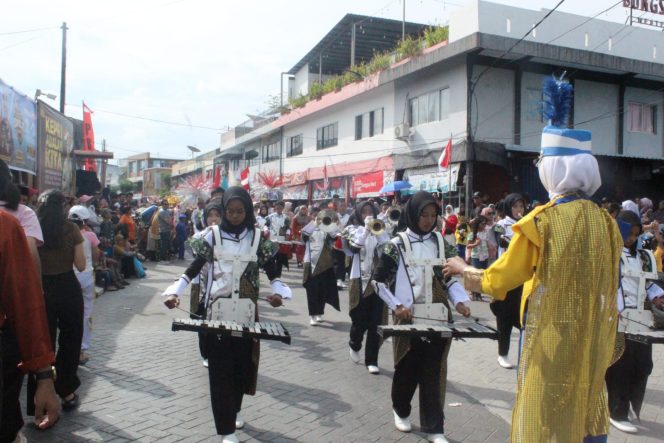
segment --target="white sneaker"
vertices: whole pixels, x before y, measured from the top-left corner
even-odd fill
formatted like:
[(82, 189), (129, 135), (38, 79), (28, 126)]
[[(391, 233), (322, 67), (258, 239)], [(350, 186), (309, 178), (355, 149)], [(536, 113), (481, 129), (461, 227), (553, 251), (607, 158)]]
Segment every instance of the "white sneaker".
[(209, 365), (208, 359), (204, 359), (203, 361), (203, 365), (206, 369), (207, 367), (208, 369)]
[(244, 427), (245, 423), (245, 422), (238, 413), (236, 416), (235, 425), (236, 429), (241, 429)]
[(427, 437), (428, 441), (434, 443), (449, 443), (449, 442), (445, 437), (443, 434), (429, 434)]
[(499, 355), (497, 360), (499, 364), (502, 368), (509, 369), (515, 368), (514, 367), (514, 365), (510, 362), (506, 356), (501, 356)]
[(638, 432), (638, 429), (628, 420), (620, 421), (612, 419), (610, 419), (610, 423), (617, 429), (621, 431), (626, 433), (630, 433), (634, 434)]
[(234, 432), (233, 434), (223, 435), (222, 438), (222, 443), (240, 443), (240, 441)]
[(350, 358), (353, 363), (358, 364), (360, 363), (360, 359), (361, 359), (359, 352), (355, 351), (351, 348), (349, 348)]
[(315, 316), (314, 317), (315, 321), (319, 323), (322, 322), (322, 317), (321, 315), (317, 315)]
[(379, 374), (380, 370), (378, 369), (380, 368), (375, 365), (369, 365), (368, 364), (367, 369), (370, 374)]
[(394, 422), (397, 429), (402, 432), (410, 432), (412, 428), (409, 418), (410, 417), (403, 418), (399, 417), (397, 413), (393, 410), (394, 418)]
[(317, 323), (315, 316), (311, 316), (310, 319), (310, 325), (312, 326), (316, 326), (318, 325), (318, 321)]

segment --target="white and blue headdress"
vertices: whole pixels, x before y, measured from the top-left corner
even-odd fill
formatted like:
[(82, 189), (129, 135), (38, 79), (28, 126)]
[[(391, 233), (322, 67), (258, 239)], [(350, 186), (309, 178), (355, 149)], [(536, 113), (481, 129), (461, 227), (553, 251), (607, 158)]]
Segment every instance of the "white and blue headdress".
[(571, 84), (561, 78), (549, 77), (544, 81), (543, 90), (543, 115), (550, 122), (543, 130), (542, 136), (540, 158), (538, 165), (540, 179), (549, 193), (550, 198), (567, 193), (579, 191), (589, 196), (595, 193), (601, 184), (599, 169), (596, 159), (592, 154), (592, 136), (591, 131), (567, 128), (570, 111), (572, 107), (573, 89)]

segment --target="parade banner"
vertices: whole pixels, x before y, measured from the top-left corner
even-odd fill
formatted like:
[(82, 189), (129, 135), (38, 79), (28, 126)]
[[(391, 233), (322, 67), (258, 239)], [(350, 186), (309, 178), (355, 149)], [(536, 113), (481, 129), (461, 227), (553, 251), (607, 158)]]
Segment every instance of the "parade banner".
[(17, 92), (0, 80), (0, 158), (4, 161), (13, 169), (33, 174), (37, 174), (37, 118), (35, 102), (26, 96)]
[(328, 181), (329, 185), (325, 187), (324, 180), (317, 180), (312, 182), (312, 200), (322, 200), (331, 199), (335, 194), (340, 198), (345, 199), (346, 195), (346, 182), (345, 177), (339, 177), (337, 178), (329, 178)]
[[(93, 113), (87, 105), (83, 101), (83, 142), (84, 140), (83, 150), (91, 152), (95, 151), (94, 134), (91, 118), (91, 114)], [(88, 171), (92, 171), (96, 172), (97, 168), (94, 159), (90, 158), (86, 158), (84, 162), (84, 169)]]
[(69, 119), (41, 101), (38, 103), (39, 127), (38, 138), (40, 171), (39, 172), (39, 185), (40, 191), (51, 189), (59, 189), (67, 193), (73, 192), (73, 161), (71, 157), (71, 152), (73, 148), (73, 124)]
[(286, 200), (309, 200), (309, 192), (308, 187), (305, 183), (304, 185), (300, 185), (287, 187), (282, 188), (283, 194), (283, 198)]
[(355, 198), (370, 197), (378, 196), (380, 190), (384, 184), (384, 171), (378, 171), (353, 177), (352, 184), (352, 191), (351, 195)]
[(282, 186), (291, 186), (302, 185), (306, 183), (307, 179), (307, 171), (302, 171), (304, 172), (300, 172), (288, 174), (284, 174), (282, 177)]
[[(404, 178), (413, 186), (407, 190), (402, 191), (402, 193), (414, 193), (423, 190), (429, 192), (434, 192), (438, 191), (443, 193), (454, 192), (457, 190), (456, 184), (460, 166), (458, 163), (453, 165), (445, 171), (438, 172), (437, 167), (419, 170), (415, 169), (406, 170)], [(451, 180), (451, 190), (448, 188)]]

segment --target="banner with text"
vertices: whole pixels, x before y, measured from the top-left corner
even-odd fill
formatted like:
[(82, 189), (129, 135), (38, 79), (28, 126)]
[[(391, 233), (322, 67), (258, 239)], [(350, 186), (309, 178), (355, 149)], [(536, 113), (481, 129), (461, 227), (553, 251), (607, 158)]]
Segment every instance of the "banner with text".
[(323, 200), (332, 199), (334, 195), (336, 195), (343, 200), (346, 196), (346, 181), (345, 176), (341, 178), (332, 178), (328, 179), (329, 186), (325, 187), (324, 180), (317, 180), (312, 182), (312, 200)]
[(301, 185), (286, 187), (282, 188), (283, 194), (283, 198), (286, 200), (308, 200), (309, 196), (309, 192), (308, 185), (304, 184), (305, 185)]
[(5, 84), (0, 79), (0, 158), (8, 164), (11, 168), (33, 174), (37, 173), (37, 125), (36, 106), (34, 101)]
[(380, 195), (380, 189), (385, 185), (394, 181), (394, 171), (390, 170), (383, 170), (360, 175), (353, 177), (352, 182), (352, 190), (351, 197), (356, 198), (362, 198), (375, 197)]
[[(434, 192), (438, 191), (443, 193), (456, 192), (457, 189), (456, 184), (459, 172), (460, 164), (456, 163), (446, 170), (439, 172), (428, 168), (423, 170), (413, 169), (406, 170), (404, 178), (413, 186), (407, 190), (401, 192), (403, 193), (414, 193), (423, 190), (429, 192)], [(451, 190), (449, 189), (450, 185), (451, 180)]]
[(51, 189), (58, 189), (70, 194), (73, 190), (73, 161), (70, 156), (73, 148), (73, 124), (69, 119), (44, 103), (39, 101), (38, 105), (39, 127), (38, 135), (39, 157), (39, 185), (40, 191)]

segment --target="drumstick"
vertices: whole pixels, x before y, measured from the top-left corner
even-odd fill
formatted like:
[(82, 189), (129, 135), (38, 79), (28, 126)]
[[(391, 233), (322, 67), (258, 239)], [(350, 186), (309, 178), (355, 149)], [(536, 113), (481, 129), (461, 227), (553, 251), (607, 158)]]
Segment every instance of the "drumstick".
[(176, 306), (175, 308), (188, 314), (191, 316), (195, 317), (199, 319), (203, 319), (203, 316), (195, 314), (192, 313), (182, 308)]

